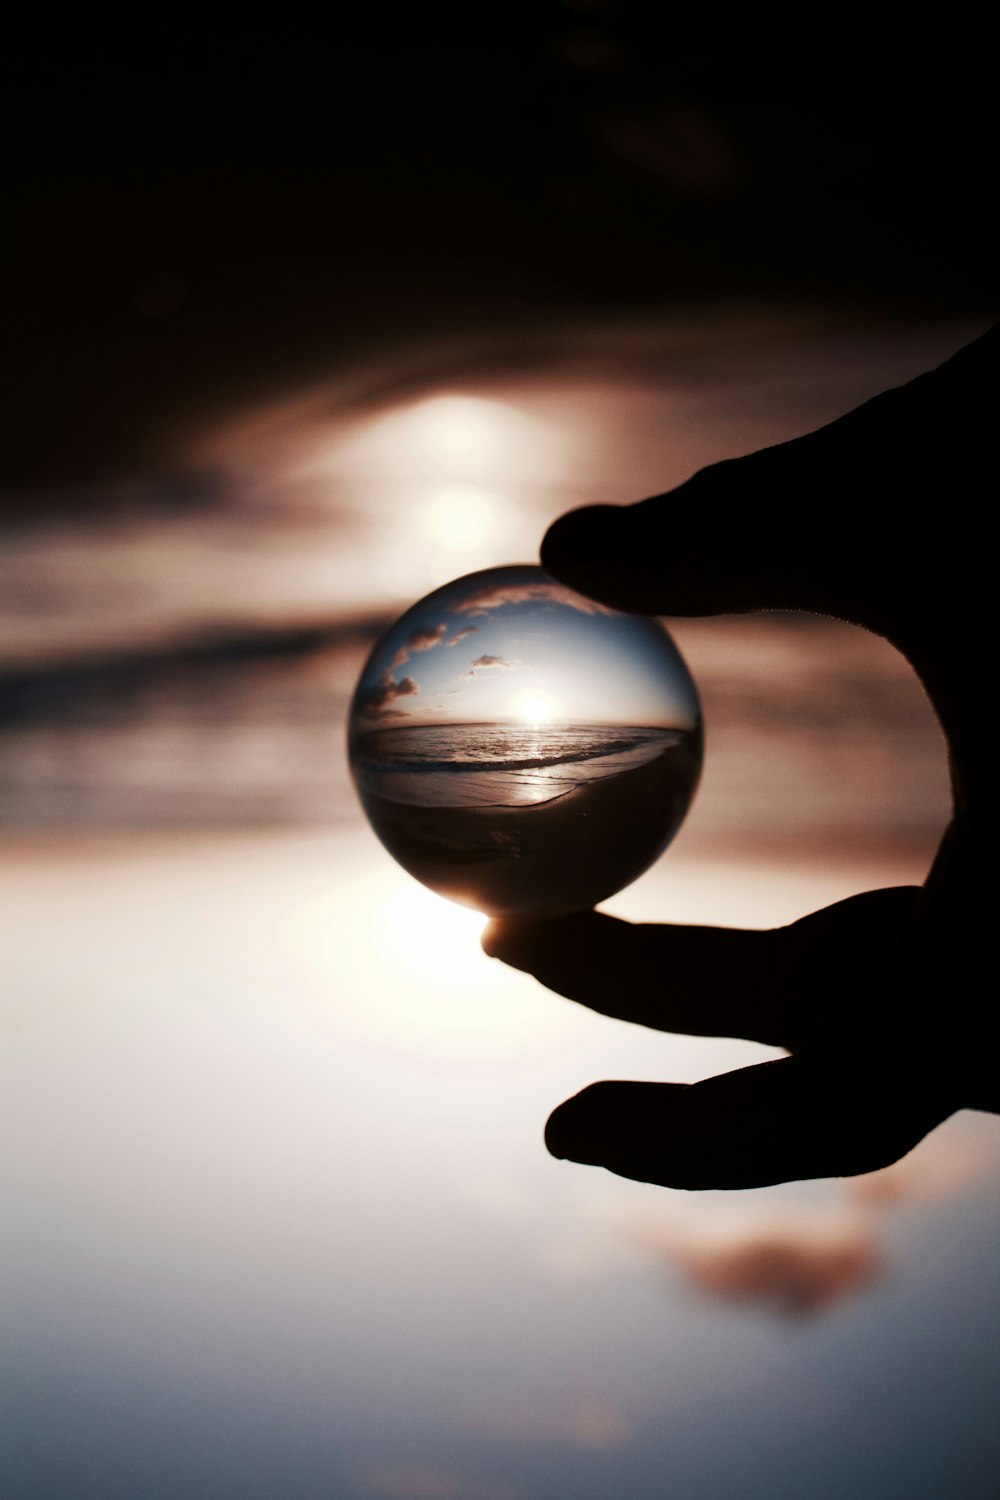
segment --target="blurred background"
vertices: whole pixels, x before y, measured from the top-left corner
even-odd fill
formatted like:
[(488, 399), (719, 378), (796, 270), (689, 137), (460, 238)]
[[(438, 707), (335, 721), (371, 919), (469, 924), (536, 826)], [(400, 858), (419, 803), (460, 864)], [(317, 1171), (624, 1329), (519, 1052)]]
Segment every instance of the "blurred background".
[[(345, 713), (360, 666), (381, 628), (428, 589), (479, 566), (534, 559), (547, 523), (570, 506), (655, 494), (706, 464), (800, 434), (938, 363), (994, 321), (986, 168), (995, 144), (992, 48), (975, 22), (951, 36), (832, 22), (822, 37), (726, 23), (702, 35), (672, 8), (626, 0), (467, 3), (309, 12), (289, 6), (21, 15), (8, 34), (10, 252), (5, 280), (5, 433), (0, 470), (0, 914), (4, 951), (4, 1496), (459, 1500), (852, 1498), (981, 1500), (994, 1494), (999, 1132), (988, 1116), (957, 1115), (896, 1167), (864, 1179), (688, 1197), (549, 1160), (540, 1136), (551, 1107), (596, 1077), (695, 1079), (768, 1055), (748, 1043), (641, 1034), (573, 1007), (480, 955), (477, 917), (430, 896), (393, 866), (363, 822), (344, 762)], [(704, 697), (708, 747), (702, 791), (673, 849), (608, 909), (642, 919), (773, 926), (858, 890), (923, 879), (948, 815), (947, 765), (935, 719), (909, 666), (882, 640), (828, 618), (775, 614), (669, 623)]]

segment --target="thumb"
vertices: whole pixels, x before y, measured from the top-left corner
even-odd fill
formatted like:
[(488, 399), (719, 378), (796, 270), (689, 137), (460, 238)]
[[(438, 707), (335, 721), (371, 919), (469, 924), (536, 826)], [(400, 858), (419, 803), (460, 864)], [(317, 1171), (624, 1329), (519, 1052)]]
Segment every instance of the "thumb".
[(845, 612), (845, 600), (831, 598), (833, 580), (844, 580), (844, 563), (826, 518), (819, 519), (815, 484), (807, 494), (794, 473), (797, 456), (784, 452), (791, 444), (705, 468), (672, 492), (629, 506), (593, 506), (571, 512), (554, 523), (543, 540), (540, 559), (546, 571), (581, 593), (619, 609), (648, 614), (704, 615), (780, 607)]
[[(580, 592), (618, 608), (639, 613), (697, 615), (780, 608), (827, 612), (889, 633), (900, 606), (914, 604), (909, 579), (947, 576), (955, 545), (965, 546), (961, 528), (947, 524), (947, 512), (932, 532), (914, 520), (925, 503), (936, 513), (955, 478), (956, 454), (976, 473), (975, 456), (992, 457), (984, 406), (1000, 334), (989, 334), (933, 372), (875, 398), (821, 429), (768, 449), (708, 467), (671, 492), (627, 507), (597, 506), (575, 511), (554, 522), (542, 544), (542, 564), (548, 572)], [(918, 603), (927, 593), (925, 584), (918, 586)]]
[[(955, 485), (996, 468), (995, 439), (990, 413), (1000, 341), (1000, 329), (993, 329), (936, 370), (875, 398), (823, 428), (766, 450), (710, 466), (673, 491), (628, 507), (596, 506), (573, 512), (554, 522), (542, 544), (542, 564), (552, 575), (584, 594), (630, 612), (693, 615), (788, 607), (836, 614), (890, 634), (900, 611), (912, 613), (959, 568), (966, 575), (970, 543), (962, 522), (951, 519), (945, 501)], [(939, 520), (930, 528), (920, 519), (925, 509)]]

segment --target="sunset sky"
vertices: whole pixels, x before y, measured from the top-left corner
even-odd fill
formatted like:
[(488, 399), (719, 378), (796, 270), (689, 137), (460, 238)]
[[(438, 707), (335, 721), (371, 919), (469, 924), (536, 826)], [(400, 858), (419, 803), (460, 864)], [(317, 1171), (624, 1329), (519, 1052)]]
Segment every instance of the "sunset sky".
[(365, 669), (356, 702), (362, 725), (537, 719), (692, 728), (698, 718), (698, 704), (692, 681), (677, 651), (656, 622), (618, 614), (577, 596), (536, 569), (510, 568), (461, 579), (418, 604), (389, 630)]

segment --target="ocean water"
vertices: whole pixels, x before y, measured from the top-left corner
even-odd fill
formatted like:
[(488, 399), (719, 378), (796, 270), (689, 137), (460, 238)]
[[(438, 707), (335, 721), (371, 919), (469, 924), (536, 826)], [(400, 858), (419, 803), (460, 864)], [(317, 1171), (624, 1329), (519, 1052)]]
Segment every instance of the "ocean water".
[(400, 726), (372, 731), (359, 737), (352, 746), (352, 764), (363, 800), (366, 793), (418, 806), (488, 807), (527, 807), (552, 800), (598, 780), (637, 768), (689, 737), (685, 731), (660, 727), (612, 725), (475, 723), (444, 725)]
[(701, 732), (646, 726), (473, 724), (384, 728), (358, 737), (350, 751), (358, 792), (370, 822), (385, 847), (403, 867), (432, 890), (491, 914), (543, 914), (585, 909), (623, 888), (651, 864), (677, 831), (691, 803), (701, 768)]

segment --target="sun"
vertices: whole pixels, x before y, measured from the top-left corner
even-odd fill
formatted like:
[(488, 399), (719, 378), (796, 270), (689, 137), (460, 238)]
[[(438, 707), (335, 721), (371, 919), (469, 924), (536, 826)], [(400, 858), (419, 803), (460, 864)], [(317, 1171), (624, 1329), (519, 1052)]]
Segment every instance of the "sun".
[(544, 688), (536, 688), (519, 691), (509, 700), (508, 709), (513, 716), (527, 723), (538, 725), (551, 722), (563, 715), (563, 704), (556, 694)]

